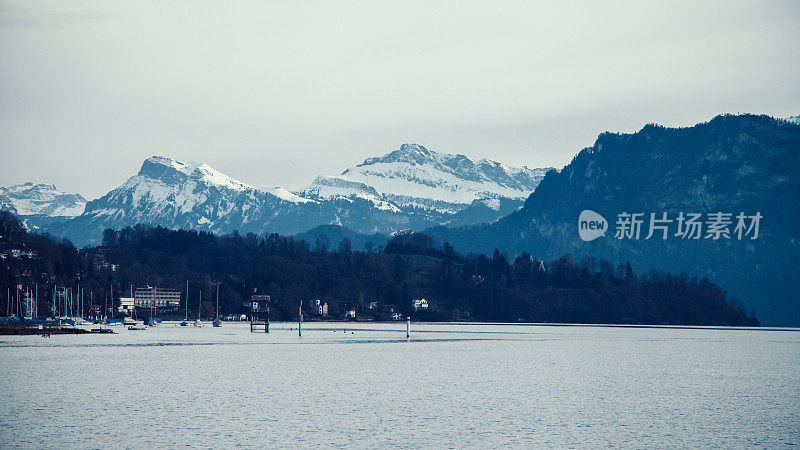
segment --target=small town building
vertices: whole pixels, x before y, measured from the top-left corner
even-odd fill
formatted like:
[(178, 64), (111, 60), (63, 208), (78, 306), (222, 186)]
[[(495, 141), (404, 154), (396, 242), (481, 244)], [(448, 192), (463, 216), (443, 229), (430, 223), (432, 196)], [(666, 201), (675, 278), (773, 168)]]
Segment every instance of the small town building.
[(418, 298), (413, 300), (413, 310), (415, 311), (426, 310), (429, 308), (429, 304), (427, 300), (424, 298)]
[(315, 299), (310, 301), (310, 307), (314, 314), (321, 315), (323, 315), (323, 302), (319, 299)]
[(146, 287), (144, 288), (136, 288), (134, 292), (134, 303), (135, 307), (144, 308), (157, 308), (177, 310), (180, 305), (181, 291), (166, 289), (161, 289), (153, 287)]
[(118, 311), (122, 313), (130, 313), (133, 311), (135, 303), (134, 297), (120, 297), (120, 303)]

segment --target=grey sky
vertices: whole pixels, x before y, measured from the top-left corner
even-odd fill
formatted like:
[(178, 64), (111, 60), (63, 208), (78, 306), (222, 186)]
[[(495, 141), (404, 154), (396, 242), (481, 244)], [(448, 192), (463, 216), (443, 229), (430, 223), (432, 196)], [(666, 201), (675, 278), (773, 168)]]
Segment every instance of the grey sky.
[(45, 2), (5, 0), (0, 8), (0, 186), (31, 180), (52, 182), (64, 190), (97, 198), (137, 171), (143, 159), (154, 154), (205, 162), (234, 177), (257, 186), (302, 187), (319, 174), (333, 174), (370, 156), (382, 154), (413, 141), (438, 151), (490, 158), (512, 165), (561, 167), (604, 130), (634, 132), (644, 124), (689, 125), (725, 112), (751, 112), (786, 116), (800, 113), (800, 1), (583, 2), (328, 2), (146, 2)]

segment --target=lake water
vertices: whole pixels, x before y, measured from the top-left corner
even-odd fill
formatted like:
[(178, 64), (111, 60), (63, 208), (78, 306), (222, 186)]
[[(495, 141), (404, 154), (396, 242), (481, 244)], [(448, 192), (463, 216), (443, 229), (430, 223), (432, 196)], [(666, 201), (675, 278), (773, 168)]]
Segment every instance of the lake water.
[(405, 324), (304, 324), (303, 337), (297, 337), (296, 324), (272, 324), (271, 334), (249, 333), (249, 325), (227, 323), (221, 328), (186, 328), (169, 324), (139, 332), (120, 329), (116, 335), (32, 336), (0, 336), (0, 447), (303, 447), (567, 447), (782, 447), (800, 444), (800, 332), (791, 330), (749, 330), (459, 324), (413, 324), (410, 341), (405, 338)]

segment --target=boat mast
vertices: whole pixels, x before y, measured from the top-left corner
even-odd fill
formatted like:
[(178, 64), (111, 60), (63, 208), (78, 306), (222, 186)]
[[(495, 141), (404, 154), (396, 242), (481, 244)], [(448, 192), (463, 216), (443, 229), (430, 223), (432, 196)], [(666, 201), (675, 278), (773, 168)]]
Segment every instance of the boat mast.
[(135, 299), (132, 287), (132, 283), (130, 286), (130, 296), (133, 300), (134, 298), (133, 310), (133, 314), (135, 320), (137, 316), (136, 311), (136, 306)]

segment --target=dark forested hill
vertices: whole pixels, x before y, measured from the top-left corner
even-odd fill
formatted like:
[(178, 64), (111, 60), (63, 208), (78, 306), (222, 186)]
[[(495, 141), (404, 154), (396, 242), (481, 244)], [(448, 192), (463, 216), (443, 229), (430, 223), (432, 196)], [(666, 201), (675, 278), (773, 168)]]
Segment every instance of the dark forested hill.
[[(619, 261), (629, 261), (636, 271), (646, 271), (653, 267), (707, 277), (758, 311), (763, 323), (777, 325), (800, 325), (800, 241), (796, 235), (800, 218), (800, 125), (766, 116), (743, 115), (735, 116), (725, 115), (692, 127), (676, 129), (650, 125), (633, 134), (606, 133), (599, 136), (594, 146), (583, 150), (560, 172), (550, 171), (521, 209), (492, 224), (451, 229), (439, 228), (428, 231), (439, 238), (451, 242), (459, 251), (490, 252), (495, 248), (515, 254), (526, 252), (550, 260), (568, 252), (577, 258), (588, 255)], [(591, 241), (583, 241), (578, 234), (578, 217), (583, 210), (596, 211), (608, 221), (605, 236)], [(627, 233), (617, 236), (617, 228), (626, 228), (630, 217), (623, 214), (642, 213), (640, 234)], [(681, 212), (685, 221), (691, 213), (698, 214), (699, 231), (686, 234), (686, 224), (681, 222)], [(711, 227), (716, 217), (728, 234), (716, 234)], [(656, 228), (648, 240), (651, 213), (655, 214)], [(761, 215), (756, 238), (752, 216)], [(745, 228), (737, 232), (741, 212)]]
[[(7, 251), (0, 267), (0, 309), (8, 308), (8, 291), (14, 299), (17, 287), (36, 289), (40, 294), (40, 311), (49, 312), (53, 287), (79, 287), (96, 299), (108, 299), (112, 305), (121, 291), (127, 292), (130, 286), (150, 286), (183, 290), (188, 280), (192, 315), (196, 314), (200, 291), (210, 300), (213, 281), (221, 281), (220, 298), (222, 314), (245, 312), (243, 302), (254, 292), (272, 295), (274, 320), (296, 318), (298, 302), (318, 299), (328, 304), (331, 317), (340, 317), (339, 312), (354, 310), (357, 319), (389, 319), (394, 312), (420, 320), (536, 321), (543, 322), (723, 325), (757, 325), (759, 320), (708, 280), (654, 271), (638, 276), (630, 265), (589, 258), (576, 262), (566, 255), (547, 263), (523, 254), (511, 261), (498, 251), (489, 256), (465, 256), (423, 234), (398, 234), (376, 251), (355, 251), (347, 238), (330, 246), (310, 246), (307, 242), (273, 234), (265, 237), (252, 234), (218, 236), (210, 233), (138, 226), (104, 232), (103, 246), (77, 250), (69, 243), (27, 233), (12, 214), (0, 212), (0, 250)], [(416, 299), (425, 298), (431, 307), (415, 311), (411, 304)], [(203, 305), (205, 316), (214, 309), (208, 302)], [(24, 250), (25, 255), (11, 250)]]

